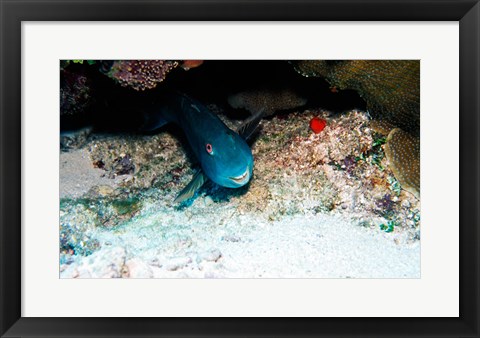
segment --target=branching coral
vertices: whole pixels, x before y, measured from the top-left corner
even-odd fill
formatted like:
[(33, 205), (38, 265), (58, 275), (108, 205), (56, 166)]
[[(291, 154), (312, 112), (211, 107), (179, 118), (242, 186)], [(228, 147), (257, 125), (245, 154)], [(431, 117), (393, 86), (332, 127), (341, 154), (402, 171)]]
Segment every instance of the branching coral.
[(242, 108), (247, 110), (254, 114), (262, 111), (266, 116), (271, 115), (277, 111), (292, 109), (305, 105), (306, 99), (297, 94), (296, 92), (290, 89), (285, 88), (280, 90), (268, 89), (260, 89), (241, 92), (228, 97), (228, 102), (232, 107), (237, 109)]
[(128, 86), (136, 90), (140, 90), (151, 89), (155, 87), (166, 78), (166, 75), (174, 68), (178, 66), (178, 62), (165, 60), (122, 60), (118, 61), (113, 61), (109, 69), (103, 69), (104, 73), (121, 84), (123, 86)]

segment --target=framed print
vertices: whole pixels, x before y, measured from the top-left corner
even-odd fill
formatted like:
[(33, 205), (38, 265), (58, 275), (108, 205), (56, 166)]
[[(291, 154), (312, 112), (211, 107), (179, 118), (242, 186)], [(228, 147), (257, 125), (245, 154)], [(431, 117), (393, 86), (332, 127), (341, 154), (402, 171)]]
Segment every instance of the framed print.
[(397, 1), (226, 2), (45, 2), (2, 1), (1, 182), (1, 337), (38, 336), (340, 336), (478, 336), (478, 221), (479, 5), (477, 1)]

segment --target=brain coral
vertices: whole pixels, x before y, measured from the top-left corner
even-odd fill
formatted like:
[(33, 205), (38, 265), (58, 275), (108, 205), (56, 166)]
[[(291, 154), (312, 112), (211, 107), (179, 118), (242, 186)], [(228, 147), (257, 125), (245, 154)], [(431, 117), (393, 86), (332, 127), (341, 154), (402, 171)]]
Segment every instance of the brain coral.
[(304, 76), (315, 76), (324, 77), (331, 85), (341, 89), (355, 89), (367, 103), (367, 107), (374, 119), (381, 120), (407, 131), (415, 135), (419, 135), (420, 117), (420, 60), (353, 60), (341, 61), (307, 60), (294, 63), (295, 69)]
[(165, 60), (122, 60), (120, 61), (113, 61), (109, 69), (104, 70), (105, 74), (118, 82), (123, 86), (129, 86), (136, 90), (140, 90), (151, 89), (157, 86), (157, 84), (163, 81), (168, 73), (174, 68), (178, 66), (178, 62)]
[(409, 133), (404, 131), (399, 128), (394, 128), (388, 136), (385, 148), (385, 153), (391, 168), (395, 176), (403, 188), (413, 194), (418, 198), (420, 198), (420, 138), (413, 136)]
[(232, 108), (242, 108), (247, 110), (254, 114), (261, 111), (267, 116), (271, 115), (277, 111), (291, 109), (302, 106), (306, 104), (306, 99), (300, 96), (292, 90), (286, 88), (282, 89), (259, 89), (246, 91), (235, 94), (228, 97), (228, 101)]

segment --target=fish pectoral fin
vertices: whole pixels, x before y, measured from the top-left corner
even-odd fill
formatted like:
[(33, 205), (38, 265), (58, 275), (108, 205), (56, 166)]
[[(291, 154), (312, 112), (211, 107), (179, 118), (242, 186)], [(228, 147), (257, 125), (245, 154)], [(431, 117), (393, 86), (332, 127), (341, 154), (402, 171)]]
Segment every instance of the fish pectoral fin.
[(263, 109), (257, 113), (249, 118), (237, 128), (237, 132), (244, 140), (248, 141), (251, 136), (252, 136), (259, 126), (262, 118), (264, 114), (264, 109)]
[(179, 194), (175, 199), (174, 202), (176, 203), (180, 203), (194, 196), (195, 192), (200, 189), (205, 182), (206, 182), (207, 178), (203, 172), (201, 171), (203, 170), (198, 170), (194, 175), (192, 179), (187, 185)]

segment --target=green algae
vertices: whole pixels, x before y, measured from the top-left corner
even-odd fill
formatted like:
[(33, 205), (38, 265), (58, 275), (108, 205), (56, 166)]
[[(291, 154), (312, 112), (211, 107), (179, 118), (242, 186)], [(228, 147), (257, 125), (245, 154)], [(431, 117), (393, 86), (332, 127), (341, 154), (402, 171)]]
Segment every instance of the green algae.
[(402, 187), (401, 186), (399, 182), (394, 176), (389, 176), (391, 177), (388, 177), (387, 181), (389, 185), (389, 189), (393, 192), (394, 192), (396, 196), (400, 196)]
[(398, 225), (393, 221), (391, 220), (386, 223), (388, 224), (383, 224), (383, 223), (379, 225), (380, 230), (385, 231), (383, 232), (389, 233), (394, 231), (396, 225)]
[(140, 199), (136, 197), (126, 198), (128, 199), (118, 200), (114, 200), (110, 203), (115, 209), (119, 215), (133, 215), (140, 211), (142, 207), (142, 203)]
[(355, 161), (357, 162), (361, 161), (365, 161), (370, 164), (375, 165), (382, 171), (385, 169), (381, 163), (385, 156), (384, 151), (382, 147), (386, 142), (386, 138), (381, 136), (380, 134), (373, 134), (373, 140), (371, 148), (366, 151), (361, 153), (359, 156), (355, 157)]

